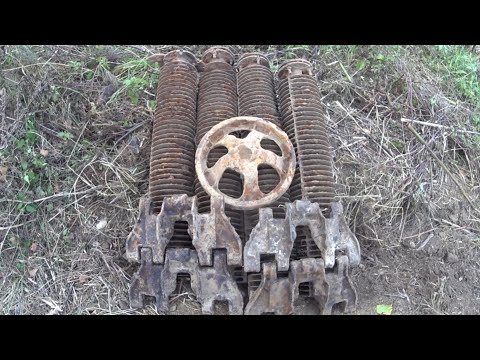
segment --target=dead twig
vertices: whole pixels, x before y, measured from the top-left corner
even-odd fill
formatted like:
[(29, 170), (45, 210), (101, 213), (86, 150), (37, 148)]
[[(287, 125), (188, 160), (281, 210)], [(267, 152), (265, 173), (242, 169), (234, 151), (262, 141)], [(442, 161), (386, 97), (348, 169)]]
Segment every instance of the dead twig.
[[(475, 229), (470, 227), (465, 226), (461, 226), (444, 219), (440, 219), (440, 223), (441, 222), (451, 226), (459, 230), (463, 230), (464, 232), (471, 233), (475, 233), (479, 234), (480, 232), (480, 230)], [(434, 219), (437, 221), (439, 221), (438, 219)]]
[(478, 132), (466, 130), (457, 129), (453, 127), (427, 122), (423, 122), (423, 121), (401, 118), (401, 122), (408, 123), (414, 123), (426, 126), (438, 128), (443, 129), (450, 130), (458, 132), (472, 134), (476, 135), (480, 135), (480, 132)]
[(28, 221), (24, 223), (13, 225), (6, 227), (0, 227), (0, 231), (13, 229), (16, 228), (26, 225), (35, 221), (36, 220), (32, 220)]
[(104, 188), (106, 186), (100, 185), (98, 185), (84, 191), (74, 192), (65, 192), (59, 193), (49, 196), (46, 197), (33, 200), (34, 203), (41, 202), (54, 198), (62, 197), (67, 196), (67, 197), (85, 194), (94, 191)]
[(115, 141), (114, 146), (115, 146), (122, 140), (130, 134), (150, 121), (148, 120), (141, 122), (140, 123), (133, 126), (125, 132), (125, 134), (121, 136), (118, 140)]
[(417, 251), (421, 250), (427, 245), (430, 240), (434, 235), (435, 234), (430, 234), (422, 243), (419, 247), (414, 250)]
[(431, 229), (414, 235), (403, 237), (404, 241), (406, 239), (415, 238), (413, 237), (418, 237), (425, 234), (435, 230), (435, 228), (433, 228)]

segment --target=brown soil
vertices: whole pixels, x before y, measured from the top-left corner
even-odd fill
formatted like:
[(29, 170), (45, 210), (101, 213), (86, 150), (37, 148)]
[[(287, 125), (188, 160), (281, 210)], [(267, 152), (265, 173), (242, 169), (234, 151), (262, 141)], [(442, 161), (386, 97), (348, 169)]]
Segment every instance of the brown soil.
[[(480, 314), (480, 289), (479, 285), (480, 265), (478, 260), (479, 250), (479, 242), (477, 237), (449, 228), (440, 228), (422, 236), (406, 239), (403, 245), (389, 250), (380, 248), (364, 250), (362, 265), (353, 271), (353, 277), (359, 296), (357, 314), (376, 314), (376, 304), (393, 304), (393, 314)], [(428, 243), (420, 250), (415, 250), (428, 239)]]

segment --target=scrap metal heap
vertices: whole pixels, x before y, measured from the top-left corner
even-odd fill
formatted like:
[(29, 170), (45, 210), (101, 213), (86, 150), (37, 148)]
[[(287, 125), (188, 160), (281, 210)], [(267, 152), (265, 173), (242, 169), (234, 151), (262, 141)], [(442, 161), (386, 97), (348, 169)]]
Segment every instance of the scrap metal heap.
[(356, 291), (349, 277), (349, 268), (360, 263), (360, 251), (358, 241), (350, 230), (344, 216), (342, 206), (335, 198), (331, 159), (319, 89), (308, 61), (296, 59), (285, 62), (278, 70), (278, 99), (268, 58), (258, 53), (243, 54), (235, 65), (235, 57), (227, 47), (212, 47), (205, 52), (200, 62), (189, 52), (178, 50), (154, 57), (160, 64), (160, 79), (157, 92), (157, 107), (153, 128), (150, 168), (149, 193), (141, 199), (139, 217), (126, 242), (126, 256), (129, 261), (141, 263), (129, 289), (131, 307), (143, 307), (146, 296), (153, 297), (159, 310), (167, 312), (179, 278), (188, 274), (192, 289), (205, 314), (213, 314), (217, 302), (228, 303), (229, 314), (303, 314), (306, 302), (313, 305), (313, 313), (352, 312), (356, 304)]

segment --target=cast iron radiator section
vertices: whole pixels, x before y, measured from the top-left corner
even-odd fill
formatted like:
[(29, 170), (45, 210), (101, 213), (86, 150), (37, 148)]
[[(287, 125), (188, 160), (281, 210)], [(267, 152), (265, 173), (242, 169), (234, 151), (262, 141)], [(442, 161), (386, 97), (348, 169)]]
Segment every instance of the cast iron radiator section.
[[(278, 101), (268, 59), (260, 54), (244, 54), (234, 67), (234, 55), (225, 47), (212, 47), (205, 52), (200, 63), (189, 52), (177, 51), (155, 56), (161, 67), (157, 96), (158, 106), (154, 123), (149, 194), (141, 199), (139, 217), (126, 242), (126, 256), (129, 261), (141, 264), (133, 277), (129, 295), (131, 307), (143, 307), (145, 295), (154, 297), (159, 310), (166, 312), (179, 274), (190, 274), (192, 288), (205, 314), (214, 313), (214, 302), (228, 302), (229, 314), (301, 314), (300, 299), (307, 297), (313, 301), (317, 313), (330, 314), (333, 310), (354, 311), (357, 295), (349, 277), (349, 268), (360, 262), (359, 246), (344, 217), (341, 204), (335, 201), (331, 161), (319, 91), (309, 62), (302, 60), (288, 61), (279, 68)], [(240, 283), (248, 283), (248, 294), (241, 294)]]

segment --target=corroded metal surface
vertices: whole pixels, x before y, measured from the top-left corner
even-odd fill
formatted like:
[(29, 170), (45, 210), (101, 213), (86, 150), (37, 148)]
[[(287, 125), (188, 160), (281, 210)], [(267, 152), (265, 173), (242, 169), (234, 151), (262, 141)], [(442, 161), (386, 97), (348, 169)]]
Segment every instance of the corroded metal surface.
[(194, 229), (193, 245), (197, 251), (201, 265), (212, 265), (212, 253), (213, 249), (225, 249), (227, 252), (227, 262), (229, 266), (242, 265), (242, 244), (241, 240), (225, 214), (224, 207), (224, 202), (223, 197), (211, 196), (211, 211), (207, 214), (199, 214), (194, 207), (193, 216)]
[(278, 267), (278, 271), (287, 271), (291, 262), (289, 262), (295, 236), (295, 228), (292, 228), (288, 210), (286, 215), (287, 219), (274, 219), (272, 210), (271, 208), (260, 209), (259, 222), (252, 231), (249, 242), (248, 240), (244, 247), (244, 268), (246, 272), (260, 272), (260, 261), (261, 255), (273, 255)]
[[(226, 203), (236, 209), (249, 210), (268, 205), (275, 201), (283, 195), (290, 185), (295, 171), (295, 154), (293, 148), (286, 134), (275, 125), (259, 118), (251, 117), (237, 117), (225, 121), (215, 126), (204, 136), (197, 149), (196, 156), (196, 169), (197, 177), (204, 190), (210, 195), (223, 196)], [(227, 169), (232, 169), (241, 174), (244, 182), (240, 197), (233, 198), (219, 189), (220, 180)], [(268, 164), (279, 174), (280, 182), (267, 194), (263, 193), (259, 186), (259, 180), (258, 167), (263, 164)], [(213, 165), (209, 168), (207, 161), (210, 152), (220, 146), (227, 148), (228, 153), (223, 156)], [(263, 138), (275, 142), (281, 151), (280, 155), (265, 149), (260, 145)], [(238, 138), (231, 133), (249, 131), (248, 135), (242, 139)]]
[(354, 310), (357, 300), (356, 292), (348, 275), (348, 258), (340, 255), (332, 271), (326, 273), (323, 259), (307, 258), (291, 262), (290, 270), (287, 277), (279, 277), (275, 263), (264, 263), (261, 281), (258, 287), (251, 295), (245, 309), (245, 315), (255, 315), (268, 314), (287, 315), (296, 313), (296, 303), (300, 296), (300, 289), (302, 284), (308, 283), (311, 292), (310, 297), (316, 301), (320, 314), (329, 315), (337, 305), (339, 311), (350, 312)]
[(139, 248), (138, 260), (142, 260), (139, 268), (132, 278), (129, 292), (130, 304), (132, 308), (141, 308), (144, 304), (144, 296), (156, 297), (156, 304), (159, 309), (161, 306), (160, 300), (161, 284), (160, 279), (163, 268), (162, 265), (157, 265), (153, 263), (153, 258), (152, 249), (146, 248)]
[[(321, 97), (316, 80), (313, 75), (313, 66), (307, 61), (302, 59), (288, 60), (280, 67), (277, 76), (279, 80), (278, 88), (279, 100), (279, 106), (283, 122), (284, 129), (294, 144), (297, 157), (297, 167), (290, 191), (291, 201), (303, 199), (319, 203), (327, 215), (330, 210), (330, 203), (334, 201), (335, 191), (332, 169), (332, 162), (327, 135), (324, 112), (321, 102)], [(292, 258), (297, 259), (307, 256), (320, 257), (320, 251), (316, 248), (309, 232), (300, 227)]]
[[(237, 84), (239, 100), (238, 105), (239, 115), (244, 116), (252, 116), (261, 118), (274, 124), (282, 128), (276, 104), (276, 98), (273, 74), (270, 69), (270, 63), (266, 57), (259, 53), (245, 53), (239, 59), (237, 65), (238, 72), (237, 77)], [(278, 175), (271, 167), (260, 167), (258, 170), (258, 183), (263, 192), (268, 192), (275, 188), (279, 181)], [(272, 208), (274, 218), (283, 218), (285, 215), (283, 204), (290, 202), (288, 189), (277, 201), (269, 206)], [(259, 215), (258, 210), (250, 210), (246, 212), (245, 225), (245, 231), (247, 241), (253, 227), (258, 223)], [(279, 155), (277, 151), (278, 147), (270, 142), (265, 141), (262, 145), (265, 149), (275, 152)]]
[(298, 169), (290, 190), (291, 200), (307, 199), (318, 203), (323, 207), (328, 209), (334, 198), (335, 193), (332, 169), (332, 163), (326, 129), (326, 122), (320, 94), (316, 80), (312, 75), (312, 65), (306, 60), (290, 60), (281, 66), (278, 73), (279, 81), (278, 91), (279, 95), (279, 103), (285, 130), (295, 147), (297, 158)]
[[(161, 66), (157, 91), (157, 105), (153, 124), (149, 182), (149, 194), (152, 200), (153, 212), (159, 212), (164, 197), (176, 194), (186, 194), (190, 196), (194, 195), (194, 160), (196, 121), (196, 93), (198, 78), (195, 66), (196, 60), (193, 54), (185, 51), (175, 50), (152, 60), (158, 60)], [(189, 246), (191, 240), (187, 233), (186, 227), (179, 223), (171, 246)]]
[(339, 256), (337, 260), (337, 264), (332, 271), (326, 273), (326, 281), (328, 284), (328, 288), (322, 293), (326, 294), (326, 300), (322, 314), (331, 314), (336, 304), (341, 306), (338, 310), (342, 312), (351, 312), (355, 310), (357, 299), (357, 294), (349, 275), (349, 266), (348, 257), (344, 256)]
[[(346, 222), (341, 204), (335, 201), (331, 161), (321, 100), (311, 64), (304, 60), (287, 61), (278, 71), (280, 120), (278, 114), (274, 83), (268, 59), (260, 54), (243, 54), (235, 68), (234, 56), (228, 48), (212, 47), (204, 53), (199, 63), (189, 52), (177, 51), (152, 56), (150, 60), (159, 62), (161, 66), (157, 97), (157, 109), (153, 128), (149, 193), (141, 199), (139, 217), (126, 242), (126, 259), (141, 264), (133, 277), (129, 295), (132, 307), (142, 307), (146, 296), (153, 297), (159, 310), (168, 312), (168, 304), (180, 277), (190, 275), (192, 289), (201, 305), (203, 314), (212, 314), (216, 301), (227, 302), (230, 314), (294, 314), (303, 313), (305, 297), (321, 315), (339, 311), (349, 312), (355, 309), (356, 293), (349, 276), (349, 267), (360, 263), (360, 245)], [(245, 308), (242, 293), (248, 289), (248, 300)], [(197, 89), (197, 73), (201, 74)]]
[(321, 252), (326, 268), (334, 267), (336, 252), (346, 253), (351, 265), (358, 265), (360, 261), (360, 248), (357, 240), (346, 224), (343, 213), (341, 204), (337, 202), (331, 204), (331, 217), (325, 218), (320, 208), (319, 204), (298, 200), (294, 202), (286, 204), (286, 219), (273, 219), (271, 208), (260, 209), (260, 221), (253, 230), (249, 240), (244, 247), (244, 268), (246, 272), (260, 272), (260, 255), (274, 255), (279, 271), (287, 271), (289, 267), (289, 261), (294, 241), (297, 235), (296, 228), (300, 225), (307, 226), (310, 230), (313, 240)]
[[(202, 56), (202, 70), (200, 77), (198, 91), (198, 106), (196, 140), (197, 146), (208, 131), (220, 122), (238, 115), (238, 103), (236, 73), (233, 66), (234, 62), (234, 55), (228, 48), (216, 46), (208, 49)], [(242, 189), (242, 179), (232, 173), (226, 172), (219, 187), (226, 194), (233, 197), (240, 197)], [(244, 215), (242, 211), (233, 209), (227, 206), (225, 212), (242, 240), (244, 239)], [(195, 194), (198, 199), (200, 213), (210, 212), (210, 196), (202, 187), (196, 177), (195, 182)], [(223, 149), (217, 148), (210, 155), (209, 162), (213, 164), (226, 153)]]
[(152, 141), (150, 165), (149, 191), (154, 212), (160, 211), (162, 201), (165, 196), (184, 193), (192, 196), (194, 177), (192, 173), (194, 166), (194, 160), (196, 121), (196, 98), (197, 76), (194, 56), (190, 53), (176, 50), (164, 55), (160, 73), (159, 84), (157, 90), (157, 105), (152, 133)]
[(242, 265), (242, 245), (239, 237), (225, 215), (223, 199), (218, 197), (212, 197), (211, 212), (206, 214), (198, 214), (197, 198), (184, 195), (176, 195), (164, 199), (160, 213), (155, 215), (151, 210), (151, 199), (142, 198), (139, 219), (127, 240), (126, 255), (128, 261), (139, 262), (140, 249), (149, 248), (152, 252), (152, 263), (157, 264), (163, 264), (165, 252), (169, 243), (174, 237), (174, 226), (176, 221), (185, 221), (188, 225), (188, 232), (192, 239), (192, 245), (197, 250), (200, 265), (212, 266), (212, 253), (214, 249), (225, 249), (227, 253), (227, 263), (231, 266)]
[(263, 266), (263, 272), (261, 282), (258, 288), (251, 296), (245, 310), (245, 315), (260, 315), (265, 314), (288, 315), (293, 313), (292, 285), (289, 278), (278, 278), (276, 265), (273, 263), (265, 263)]
[(143, 307), (144, 296), (150, 296), (155, 298), (157, 308), (161, 311), (168, 311), (169, 298), (175, 290), (178, 274), (190, 274), (192, 289), (202, 307), (202, 314), (213, 314), (215, 301), (227, 301), (230, 314), (238, 315), (243, 313), (243, 298), (226, 266), (226, 255), (222, 252), (214, 252), (213, 267), (199, 267), (197, 253), (193, 250), (185, 248), (169, 249), (166, 252), (164, 265), (153, 265), (150, 249), (143, 248), (141, 252), (142, 261), (138, 273), (133, 276), (130, 292), (130, 302), (133, 307)]

